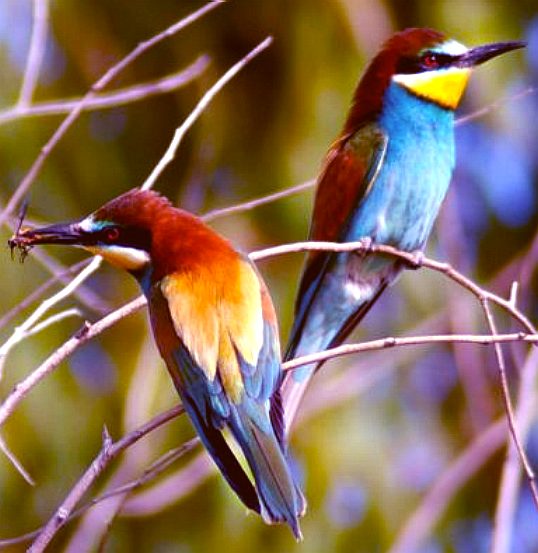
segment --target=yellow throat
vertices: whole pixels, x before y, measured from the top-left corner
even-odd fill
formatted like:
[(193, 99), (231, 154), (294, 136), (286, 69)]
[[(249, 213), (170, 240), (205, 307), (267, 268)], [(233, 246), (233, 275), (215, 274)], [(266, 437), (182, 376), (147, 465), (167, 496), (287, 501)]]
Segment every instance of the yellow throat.
[(464, 93), (471, 71), (469, 68), (451, 68), (414, 74), (397, 74), (393, 76), (393, 80), (418, 96), (448, 109), (456, 109)]

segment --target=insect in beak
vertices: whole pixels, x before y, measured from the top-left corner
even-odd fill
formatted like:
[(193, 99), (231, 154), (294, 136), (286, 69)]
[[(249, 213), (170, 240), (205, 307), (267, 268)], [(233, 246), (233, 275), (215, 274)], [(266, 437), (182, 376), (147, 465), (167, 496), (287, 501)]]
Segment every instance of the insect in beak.
[(10, 247), (12, 260), (14, 260), (14, 251), (17, 247), (19, 251), (19, 261), (23, 263), (31, 248), (30, 244), (26, 244), (23, 236), (21, 236), (21, 230), (23, 234), (25, 229), (21, 228), (25, 219), (29, 203), (27, 198), (25, 199), (22, 204), (19, 211), (17, 228), (13, 236), (8, 241), (8, 246)]

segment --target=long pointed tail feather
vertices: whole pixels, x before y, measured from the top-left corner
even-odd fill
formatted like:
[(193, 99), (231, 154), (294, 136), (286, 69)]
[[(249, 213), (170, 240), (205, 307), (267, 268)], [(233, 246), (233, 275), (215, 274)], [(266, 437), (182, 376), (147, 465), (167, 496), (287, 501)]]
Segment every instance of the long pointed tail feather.
[(249, 508), (260, 514), (262, 510), (257, 493), (253, 485), (224, 438), (221, 430), (214, 427), (210, 424), (206, 424), (195, 404), (182, 394), (182, 401), (204, 445), (226, 480), (245, 505)]
[(230, 426), (233, 434), (241, 447), (254, 476), (259, 497), (262, 516), (266, 522), (271, 523), (286, 522), (292, 530), (297, 540), (301, 540), (302, 536), (298, 518), (304, 514), (306, 505), (303, 495), (294, 481), (284, 452), (270, 424), (262, 429), (246, 411), (243, 406), (234, 407), (234, 413)]

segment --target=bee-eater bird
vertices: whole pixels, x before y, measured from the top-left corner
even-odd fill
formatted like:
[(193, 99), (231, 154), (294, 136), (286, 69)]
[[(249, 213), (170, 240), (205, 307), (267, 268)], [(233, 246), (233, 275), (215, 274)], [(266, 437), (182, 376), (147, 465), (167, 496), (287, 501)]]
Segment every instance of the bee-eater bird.
[[(135, 189), (115, 198), (87, 217), (77, 222), (54, 225), (20, 232), (9, 241), (10, 248), (19, 247), (24, 252), (36, 244), (63, 244), (81, 247), (130, 272), (138, 281), (147, 299), (154, 337), (187, 413), (205, 446), (225, 478), (247, 507), (261, 514), (267, 523), (284, 522), (288, 523), (297, 539), (301, 537), (298, 519), (305, 511), (304, 499), (290, 472), (286, 456), (281, 406), (275, 393), (281, 377), (280, 347), (275, 312), (266, 286), (252, 263), (196, 217), (171, 205), (168, 200), (154, 192)], [(223, 431), (227, 426), (242, 450), (255, 480), (254, 486), (223, 437)]]
[[(407, 252), (420, 251), (424, 246), (447, 190), (455, 162), (454, 145), (454, 114), (466, 87), (472, 68), (496, 56), (524, 46), (522, 42), (494, 43), (469, 49), (433, 29), (413, 28), (394, 34), (384, 45), (368, 66), (356, 89), (348, 116), (341, 133), (328, 150), (318, 181), (309, 238), (318, 241), (349, 242), (364, 239), (368, 243), (390, 245)], [(312, 252), (307, 256), (297, 296), (294, 319), (285, 360), (327, 349), (341, 343), (365, 315), (381, 294), (402, 270), (402, 263), (388, 256), (345, 253)], [(292, 420), (309, 381), (320, 364), (312, 364), (285, 374), (282, 391), (287, 427)]]

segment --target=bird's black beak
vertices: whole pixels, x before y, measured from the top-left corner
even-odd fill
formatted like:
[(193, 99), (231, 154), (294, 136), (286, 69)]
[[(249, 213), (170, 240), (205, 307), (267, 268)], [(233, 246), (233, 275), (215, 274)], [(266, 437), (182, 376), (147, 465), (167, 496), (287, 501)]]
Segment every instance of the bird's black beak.
[(488, 44), (476, 47), (471, 49), (459, 57), (457, 64), (458, 67), (469, 68), (479, 65), (493, 58), (510, 51), (522, 48), (526, 46), (526, 42), (518, 41), (514, 41), (510, 42), (504, 42)]
[(8, 244), (11, 249), (18, 248), (22, 250), (27, 250), (35, 245), (46, 244), (55, 244), (78, 245), (83, 242), (83, 234), (79, 225), (76, 221), (75, 223), (65, 223), (52, 225), (34, 229), (23, 229), (9, 239)]

